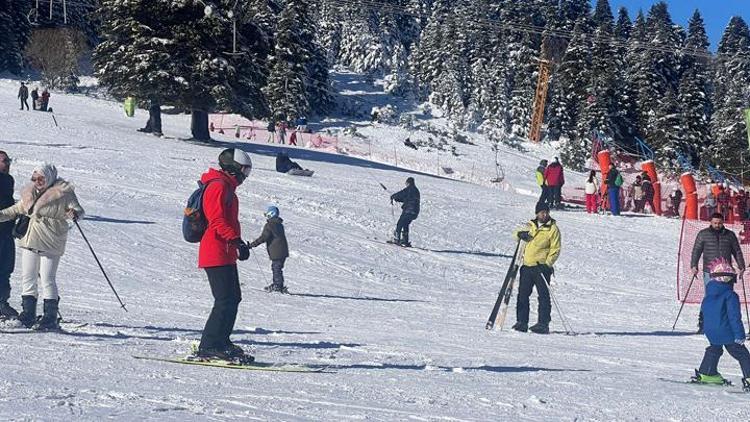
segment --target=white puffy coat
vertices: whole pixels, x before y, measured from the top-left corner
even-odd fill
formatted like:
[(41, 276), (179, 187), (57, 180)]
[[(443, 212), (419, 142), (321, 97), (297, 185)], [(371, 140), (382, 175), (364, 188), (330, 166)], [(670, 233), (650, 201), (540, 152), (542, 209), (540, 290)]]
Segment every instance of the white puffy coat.
[(21, 190), (21, 199), (13, 206), (0, 210), (0, 222), (13, 220), (20, 215), (26, 214), (33, 203), (34, 207), (30, 220), (27, 233), (19, 242), (19, 247), (45, 252), (51, 255), (63, 255), (65, 248), (69, 227), (66, 214), (70, 210), (74, 210), (80, 219), (84, 215), (84, 211), (80, 205), (74, 191), (74, 186), (62, 179), (58, 179), (48, 188), (40, 194), (31, 183)]
[(589, 183), (588, 178), (586, 179), (585, 188), (585, 193), (588, 194), (596, 194), (599, 188), (597, 180), (595, 176), (592, 180), (594, 181)]

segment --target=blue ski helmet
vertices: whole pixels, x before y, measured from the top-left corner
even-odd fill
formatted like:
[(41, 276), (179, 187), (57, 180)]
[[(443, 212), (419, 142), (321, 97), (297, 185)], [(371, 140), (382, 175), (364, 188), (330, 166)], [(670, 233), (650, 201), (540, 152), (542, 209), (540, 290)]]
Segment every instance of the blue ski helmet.
[(269, 219), (271, 218), (278, 217), (279, 215), (279, 209), (275, 206), (269, 206), (266, 211), (265, 210), (264, 216)]

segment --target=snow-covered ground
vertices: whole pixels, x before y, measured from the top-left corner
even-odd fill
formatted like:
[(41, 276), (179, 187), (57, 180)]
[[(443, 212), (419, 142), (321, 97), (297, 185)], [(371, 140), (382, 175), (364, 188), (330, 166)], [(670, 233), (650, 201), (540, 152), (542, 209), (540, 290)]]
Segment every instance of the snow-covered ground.
[[(291, 155), (316, 172), (314, 178), (294, 178), (274, 172), (274, 154), (280, 147), (261, 143), (221, 143), (203, 146), (178, 139), (189, 135), (187, 116), (163, 116), (166, 140), (135, 132), (146, 120), (142, 109), (134, 120), (125, 118), (118, 103), (52, 93), (59, 129), (47, 113), (18, 111), (15, 81), (0, 81), (0, 147), (15, 159), (11, 170), (19, 187), (28, 180), (33, 166), (45, 160), (56, 163), (61, 176), (74, 182), (88, 215), (81, 225), (130, 311), (126, 314), (118, 306), (80, 235), (73, 231), (60, 268), (61, 312), (66, 320), (89, 323), (66, 333), (0, 334), (0, 419), (85, 420), (115, 419), (209, 420), (749, 420), (748, 397), (735, 389), (703, 388), (658, 380), (686, 380), (702, 358), (705, 338), (691, 334), (698, 310), (688, 306), (676, 332), (669, 331), (677, 309), (674, 285), (678, 221), (642, 216), (607, 217), (573, 211), (553, 213), (563, 233), (564, 248), (556, 270), (555, 290), (563, 311), (579, 336), (566, 336), (554, 311), (551, 336), (510, 332), (514, 307), (503, 331), (483, 329), (514, 245), (509, 232), (532, 216), (535, 198), (518, 193), (518, 189), (533, 189), (533, 171), (539, 156), (500, 153), (511, 190), (413, 173), (354, 157), (297, 149)], [(173, 356), (187, 353), (191, 341), (198, 339), (212, 302), (204, 273), (196, 268), (197, 247), (182, 240), (180, 229), (182, 209), (199, 176), (228, 144), (250, 151), (256, 165), (249, 180), (238, 189), (244, 238), (251, 239), (261, 232), (264, 208), (272, 202), (280, 207), (292, 251), (285, 273), (292, 296), (270, 295), (258, 290), (270, 281), (270, 264), (263, 248), (255, 249), (255, 258), (239, 263), (244, 291), (233, 341), (252, 350), (258, 360), (326, 366), (336, 373), (304, 374), (235, 371), (134, 360), (131, 355)], [(415, 249), (403, 250), (383, 243), (396, 220), (380, 183), (395, 191), (409, 174), (415, 177), (423, 199), (423, 211), (411, 230)], [(487, 145), (460, 146), (465, 160), (487, 161)], [(719, 370), (739, 383), (739, 366), (726, 355)], [(12, 278), (14, 305), (19, 305), (20, 267)]]

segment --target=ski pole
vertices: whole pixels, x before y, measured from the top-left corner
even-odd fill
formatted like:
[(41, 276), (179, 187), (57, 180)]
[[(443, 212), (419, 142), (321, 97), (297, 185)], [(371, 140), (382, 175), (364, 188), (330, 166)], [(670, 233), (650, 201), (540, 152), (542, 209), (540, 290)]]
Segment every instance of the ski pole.
[(253, 249), (249, 249), (252, 251), (254, 259), (261, 273), (265, 278), (266, 274), (264, 271), (263, 271), (261, 266), (255, 253)]
[(684, 299), (683, 297), (682, 303), (672, 328), (673, 332), (675, 328), (685, 304), (693, 283), (697, 278), (697, 274), (694, 274), (690, 282), (686, 293)]
[(746, 288), (745, 286), (744, 273), (741, 277), (742, 284), (743, 290), (744, 301), (747, 320), (748, 318), (749, 333), (750, 335), (750, 313), (748, 310), (748, 302)]
[(575, 334), (575, 332), (567, 321), (562, 312), (553, 289), (550, 282), (542, 272), (541, 277), (545, 282), (548, 287), (552, 301), (559, 315), (564, 328), (567, 334)]
[(90, 243), (86, 237), (81, 227), (78, 222), (77, 218), (74, 218), (73, 220), (79, 231), (82, 237), (88, 246), (95, 260), (98, 265), (111, 289), (115, 295), (122, 308), (127, 312), (125, 305), (120, 298), (104, 269), (93, 249)]

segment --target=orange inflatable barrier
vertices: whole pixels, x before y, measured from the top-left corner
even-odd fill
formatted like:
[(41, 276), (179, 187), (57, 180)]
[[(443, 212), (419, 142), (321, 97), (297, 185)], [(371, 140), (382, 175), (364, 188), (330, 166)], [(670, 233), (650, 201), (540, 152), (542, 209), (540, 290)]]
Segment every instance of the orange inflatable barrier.
[(654, 196), (653, 200), (655, 209), (653, 210), (656, 215), (662, 215), (661, 188), (655, 168), (655, 164), (652, 160), (648, 160), (642, 163), (642, 170), (648, 174), (653, 186), (654, 190)]
[(609, 150), (602, 150), (598, 152), (597, 157), (601, 172), (602, 176), (601, 183), (601, 189), (603, 197), (606, 198), (607, 192), (606, 193), (607, 188), (605, 184), (611, 161), (611, 156)]
[(685, 193), (686, 202), (685, 203), (684, 218), (690, 220), (698, 220), (698, 194), (694, 177), (689, 171), (681, 175), (680, 182)]

